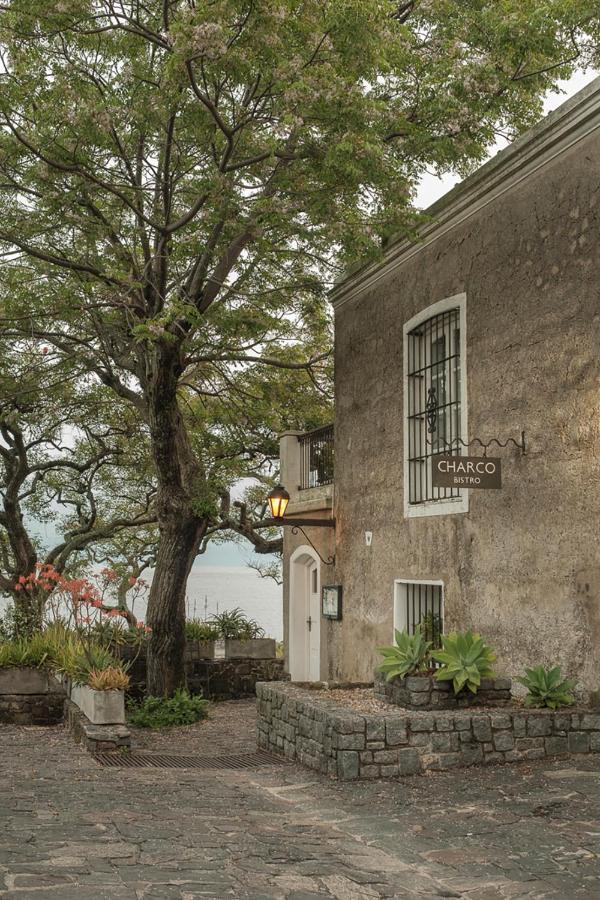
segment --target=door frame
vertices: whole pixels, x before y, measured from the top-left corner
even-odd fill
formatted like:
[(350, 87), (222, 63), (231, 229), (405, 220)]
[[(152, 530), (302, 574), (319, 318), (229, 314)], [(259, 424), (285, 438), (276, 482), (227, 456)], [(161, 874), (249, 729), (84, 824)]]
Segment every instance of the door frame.
[[(309, 581), (311, 568), (316, 564), (317, 570), (317, 592), (320, 606), (321, 575), (319, 558), (313, 549), (306, 544), (295, 549), (290, 558), (290, 576), (288, 626), (288, 640), (289, 670), (292, 681), (320, 681), (321, 620), (320, 611), (309, 632), (306, 626), (306, 622), (310, 615), (311, 586)], [(310, 664), (311, 644), (319, 660), (319, 672), (316, 679), (310, 677)]]

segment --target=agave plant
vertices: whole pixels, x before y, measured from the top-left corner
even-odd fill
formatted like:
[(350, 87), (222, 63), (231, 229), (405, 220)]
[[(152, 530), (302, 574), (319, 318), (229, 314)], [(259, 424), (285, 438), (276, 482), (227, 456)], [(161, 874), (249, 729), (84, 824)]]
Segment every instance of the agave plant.
[(435, 679), (452, 681), (455, 695), (466, 688), (473, 693), (477, 692), (481, 682), (481, 678), (493, 675), (491, 664), (495, 661), (496, 657), (494, 653), (484, 642), (480, 635), (468, 631), (464, 633), (452, 633), (446, 636), (441, 636), (442, 649), (433, 651), (430, 655), (443, 666), (435, 672)]
[(518, 677), (514, 679), (526, 687), (529, 692), (525, 698), (525, 705), (529, 707), (544, 707), (555, 709), (565, 706), (572, 705), (575, 701), (572, 691), (575, 685), (573, 680), (563, 678), (560, 665), (549, 670), (541, 665), (530, 669), (525, 669), (525, 677)]
[(130, 679), (128, 675), (120, 668), (114, 666), (110, 666), (104, 669), (94, 669), (90, 671), (88, 678), (88, 686), (95, 690), (102, 691), (125, 690), (129, 687)]
[(387, 682), (397, 677), (403, 677), (425, 671), (429, 668), (429, 657), (431, 646), (431, 642), (425, 640), (418, 626), (412, 635), (405, 631), (395, 630), (395, 645), (378, 649), (384, 658), (383, 662), (378, 666), (378, 670), (385, 674)]

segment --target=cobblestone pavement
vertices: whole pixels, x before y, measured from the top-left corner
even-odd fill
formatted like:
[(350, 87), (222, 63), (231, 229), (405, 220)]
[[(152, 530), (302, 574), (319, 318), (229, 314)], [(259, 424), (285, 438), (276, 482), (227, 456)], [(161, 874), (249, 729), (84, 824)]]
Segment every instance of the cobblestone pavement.
[[(301, 900), (326, 897), (347, 900), (388, 897), (462, 897), (471, 900), (500, 900), (504, 898), (600, 898), (600, 757), (578, 757), (513, 766), (502, 766), (371, 783), (337, 783), (290, 764), (245, 771), (135, 770), (103, 769), (60, 728), (22, 728), (2, 726), (0, 730), (0, 897), (67, 900), (223, 898)], [(219, 753), (237, 735), (236, 751), (245, 745), (252, 721), (252, 704), (224, 704), (214, 712), (211, 741), (207, 730), (198, 742), (198, 754)], [(189, 740), (163, 734), (149, 741), (149, 748), (189, 753)]]

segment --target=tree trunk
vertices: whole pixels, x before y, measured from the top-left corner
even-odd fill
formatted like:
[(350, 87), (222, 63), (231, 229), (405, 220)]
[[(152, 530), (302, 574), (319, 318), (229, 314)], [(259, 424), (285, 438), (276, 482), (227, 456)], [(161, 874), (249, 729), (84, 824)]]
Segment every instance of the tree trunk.
[(152, 631), (149, 644), (147, 663), (147, 691), (152, 696), (171, 696), (177, 688), (185, 685), (184, 657), (185, 643), (185, 601), (188, 576), (208, 524), (207, 519), (194, 511), (194, 501), (204, 482), (202, 467), (194, 455), (177, 400), (177, 384), (180, 371), (179, 350), (171, 344), (156, 347), (156, 355), (151, 359), (147, 382), (148, 417), (152, 451), (158, 484), (156, 505), (159, 528), (159, 540), (155, 568), (149, 595), (147, 622)]
[(161, 525), (156, 565), (150, 591), (148, 606), (148, 624), (152, 630), (147, 657), (147, 690), (151, 696), (171, 696), (176, 689), (185, 685), (184, 657), (185, 641), (185, 602), (187, 582), (191, 567), (197, 554), (200, 541), (205, 529), (203, 520), (193, 517), (185, 519), (173, 520)]

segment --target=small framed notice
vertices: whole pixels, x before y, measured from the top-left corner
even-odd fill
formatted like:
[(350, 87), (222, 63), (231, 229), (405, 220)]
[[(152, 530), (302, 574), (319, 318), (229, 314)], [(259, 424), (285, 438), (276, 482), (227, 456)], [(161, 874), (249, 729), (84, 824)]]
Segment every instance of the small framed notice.
[(322, 616), (329, 619), (336, 620), (341, 620), (342, 616), (342, 585), (327, 585), (322, 587)]

